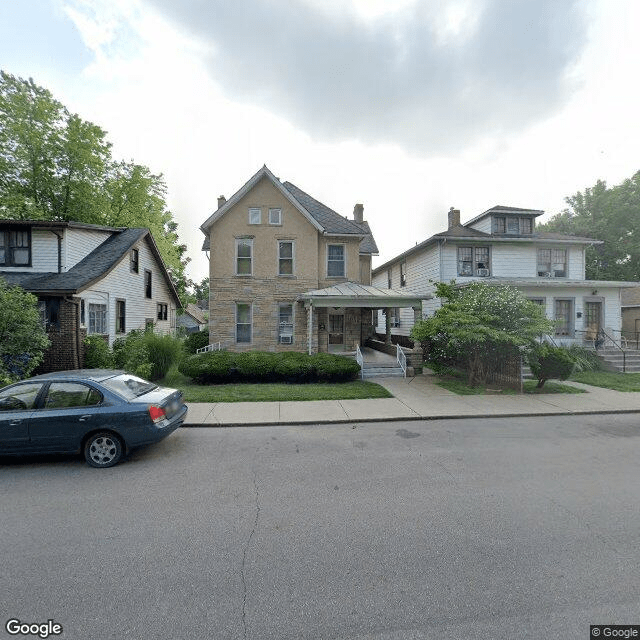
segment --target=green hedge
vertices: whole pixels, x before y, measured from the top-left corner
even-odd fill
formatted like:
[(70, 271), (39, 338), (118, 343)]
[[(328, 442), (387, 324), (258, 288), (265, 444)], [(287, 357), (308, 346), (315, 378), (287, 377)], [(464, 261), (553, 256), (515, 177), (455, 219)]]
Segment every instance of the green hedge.
[(233, 353), (221, 351), (188, 356), (182, 361), (179, 367), (180, 372), (200, 384), (239, 382), (337, 382), (355, 379), (361, 368), (355, 360), (342, 356), (327, 354), (310, 355), (295, 352), (275, 353), (254, 351), (241, 353)]
[(208, 331), (199, 331), (188, 334), (183, 343), (186, 353), (191, 354), (195, 354), (197, 349), (205, 347), (209, 344), (209, 332)]

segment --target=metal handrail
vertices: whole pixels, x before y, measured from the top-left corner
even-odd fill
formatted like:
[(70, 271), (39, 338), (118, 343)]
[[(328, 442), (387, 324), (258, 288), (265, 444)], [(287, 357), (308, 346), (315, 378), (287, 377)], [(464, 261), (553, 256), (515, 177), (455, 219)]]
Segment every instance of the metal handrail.
[(622, 343), (618, 344), (613, 337), (608, 334), (604, 329), (600, 329), (600, 333), (604, 336), (605, 342), (605, 346), (607, 346), (606, 340), (608, 339), (612, 344), (615, 348), (622, 352), (623, 360), (623, 373), (626, 372), (626, 353), (622, 346)]
[(221, 351), (221, 342), (219, 341), (220, 342), (210, 344), (204, 347), (200, 348), (196, 350), (196, 354), (198, 354), (215, 351)]
[(356, 344), (356, 360), (360, 366), (361, 370), (361, 379), (364, 379), (364, 360), (359, 344)]
[(397, 361), (403, 372), (403, 377), (407, 378), (406, 377), (407, 364), (406, 355), (399, 344), (396, 344), (396, 353)]

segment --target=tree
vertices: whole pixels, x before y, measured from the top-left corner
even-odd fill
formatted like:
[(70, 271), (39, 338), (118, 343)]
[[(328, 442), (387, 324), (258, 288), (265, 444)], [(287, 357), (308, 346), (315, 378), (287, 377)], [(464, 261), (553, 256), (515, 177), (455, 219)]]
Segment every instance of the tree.
[(9, 286), (4, 279), (0, 278), (0, 339), (0, 379), (15, 380), (28, 376), (42, 361), (44, 352), (49, 345), (49, 340), (42, 325), (37, 305), (37, 297), (16, 286)]
[(586, 277), (591, 279), (636, 281), (640, 279), (640, 171), (615, 187), (607, 187), (606, 182), (598, 180), (595, 185), (565, 199), (569, 207), (549, 220), (546, 224), (538, 225), (538, 229), (592, 238), (604, 241), (605, 243), (586, 248)]
[(192, 283), (193, 290), (196, 301), (203, 300), (207, 300), (209, 297), (209, 277), (204, 277), (200, 283)]
[(468, 371), (468, 381), (471, 386), (485, 382), (487, 374), (484, 364), (490, 354), (498, 358), (505, 356), (520, 347), (530, 347), (540, 335), (551, 332), (554, 324), (545, 318), (539, 306), (525, 298), (523, 294), (512, 286), (494, 286), (481, 282), (476, 282), (464, 287), (456, 287), (454, 283), (449, 284), (437, 283), (436, 296), (447, 301), (432, 317), (417, 322), (412, 331), (412, 338), (424, 344), (428, 361), (439, 365), (462, 366)]
[(537, 388), (542, 388), (547, 380), (552, 379), (566, 380), (571, 374), (575, 365), (575, 360), (567, 349), (546, 344), (538, 344), (529, 353), (528, 361), (532, 372), (538, 381)]
[(155, 175), (144, 165), (114, 161), (111, 156), (111, 145), (106, 138), (107, 133), (98, 126), (71, 113), (45, 89), (28, 80), (0, 71), (0, 218), (35, 219), (73, 221), (116, 227), (145, 227), (149, 228), (179, 293), (185, 296), (188, 283), (183, 272), (189, 260), (185, 255), (187, 247), (178, 241), (177, 226), (166, 204), (166, 186), (162, 175)]

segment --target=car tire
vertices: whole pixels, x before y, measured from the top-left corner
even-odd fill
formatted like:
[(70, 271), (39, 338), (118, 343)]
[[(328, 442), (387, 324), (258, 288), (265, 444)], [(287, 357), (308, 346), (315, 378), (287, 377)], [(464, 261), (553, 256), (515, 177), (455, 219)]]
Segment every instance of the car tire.
[(104, 431), (93, 434), (87, 439), (84, 448), (84, 454), (86, 462), (91, 466), (97, 468), (106, 468), (114, 466), (121, 460), (123, 453), (123, 444), (120, 437), (111, 432)]

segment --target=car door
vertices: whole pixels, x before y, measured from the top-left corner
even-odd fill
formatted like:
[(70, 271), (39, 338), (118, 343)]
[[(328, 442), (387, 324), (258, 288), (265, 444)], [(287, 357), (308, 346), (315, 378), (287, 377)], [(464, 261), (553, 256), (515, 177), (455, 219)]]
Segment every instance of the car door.
[(36, 409), (31, 416), (29, 423), (29, 437), (34, 450), (43, 451), (73, 451), (77, 450), (84, 435), (92, 430), (102, 428), (108, 424), (114, 407), (102, 406), (103, 395), (88, 383), (59, 381), (50, 383)]
[(43, 387), (43, 382), (27, 382), (13, 385), (0, 391), (0, 453), (10, 453), (24, 450), (27, 453), (30, 447), (29, 436), (29, 420), (33, 413), (37, 398)]

